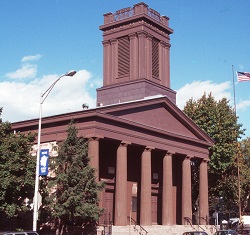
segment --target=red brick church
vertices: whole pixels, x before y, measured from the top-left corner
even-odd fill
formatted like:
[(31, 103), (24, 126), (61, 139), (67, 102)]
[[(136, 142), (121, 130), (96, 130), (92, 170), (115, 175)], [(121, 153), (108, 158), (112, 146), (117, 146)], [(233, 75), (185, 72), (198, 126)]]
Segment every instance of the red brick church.
[[(208, 216), (208, 189), (207, 166), (209, 159), (209, 153), (208, 148), (213, 145), (213, 140), (205, 133), (176, 106), (176, 92), (170, 88), (170, 35), (174, 32), (169, 26), (169, 18), (148, 7), (145, 3), (140, 3), (133, 6), (119, 10), (114, 13), (108, 13), (104, 15), (104, 23), (100, 28), (103, 33), (103, 86), (97, 90), (97, 107), (89, 109), (42, 118), (41, 145), (59, 142), (66, 138), (66, 129), (71, 119), (75, 120), (80, 135), (89, 139), (88, 151), (92, 166), (97, 169), (97, 180), (106, 181), (106, 186), (100, 197), (100, 206), (106, 210), (100, 220), (100, 225), (109, 218), (115, 226), (129, 225), (128, 215), (140, 225), (182, 225), (192, 218), (191, 177), (191, 165), (192, 159), (196, 159), (200, 162), (199, 171), (199, 224), (205, 224)], [(17, 132), (31, 131), (36, 132), (38, 128), (38, 118), (14, 123), (12, 127)]]

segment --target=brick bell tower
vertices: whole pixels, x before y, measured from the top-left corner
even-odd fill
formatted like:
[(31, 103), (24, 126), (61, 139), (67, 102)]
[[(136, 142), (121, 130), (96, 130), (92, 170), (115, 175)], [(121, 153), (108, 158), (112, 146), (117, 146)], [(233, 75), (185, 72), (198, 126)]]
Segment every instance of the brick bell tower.
[(152, 96), (160, 95), (167, 96), (172, 102), (176, 103), (176, 92), (170, 89), (170, 35), (174, 31), (168, 25), (169, 18), (165, 16), (161, 16), (158, 12), (148, 7), (148, 5), (142, 2), (134, 5), (131, 9), (130, 7), (119, 10), (114, 13), (110, 13), (104, 14), (104, 25), (99, 27), (103, 32), (103, 87), (97, 89), (97, 106), (109, 105), (143, 99)]

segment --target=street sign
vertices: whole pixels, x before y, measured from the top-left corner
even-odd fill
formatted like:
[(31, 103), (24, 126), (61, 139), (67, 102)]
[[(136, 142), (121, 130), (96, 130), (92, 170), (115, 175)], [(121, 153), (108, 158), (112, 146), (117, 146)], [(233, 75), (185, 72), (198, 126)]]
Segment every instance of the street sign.
[(40, 151), (40, 159), (39, 164), (40, 162), (39, 167), (39, 175), (48, 175), (48, 170), (49, 154), (49, 149), (43, 149), (41, 150)]

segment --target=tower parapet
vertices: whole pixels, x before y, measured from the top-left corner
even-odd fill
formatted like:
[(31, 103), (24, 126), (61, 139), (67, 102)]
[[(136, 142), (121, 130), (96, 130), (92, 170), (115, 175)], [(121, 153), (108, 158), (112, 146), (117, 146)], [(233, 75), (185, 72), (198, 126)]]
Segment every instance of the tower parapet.
[[(108, 13), (104, 14), (104, 22), (105, 26), (106, 24), (115, 22), (126, 19), (131, 17), (143, 15), (147, 16), (161, 24), (168, 27), (168, 22), (169, 18), (165, 16), (161, 16), (160, 13), (159, 13), (153, 9), (148, 7), (148, 5), (142, 2), (137, 4), (136, 4), (132, 7), (122, 8), (124, 9), (119, 10), (114, 13)], [(171, 28), (170, 31), (172, 31)]]

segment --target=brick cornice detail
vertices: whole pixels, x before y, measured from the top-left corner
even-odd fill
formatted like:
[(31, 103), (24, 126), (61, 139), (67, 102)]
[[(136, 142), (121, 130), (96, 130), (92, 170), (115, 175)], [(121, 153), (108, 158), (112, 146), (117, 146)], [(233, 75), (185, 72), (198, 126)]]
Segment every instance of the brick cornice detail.
[(127, 141), (122, 141), (121, 140), (120, 145), (126, 147), (129, 145), (131, 145), (131, 142)]
[(104, 138), (104, 136), (98, 135), (86, 135), (85, 137), (90, 140), (99, 140)]
[(154, 147), (150, 146), (146, 146), (144, 150), (145, 151), (151, 152), (151, 151), (155, 149)]

